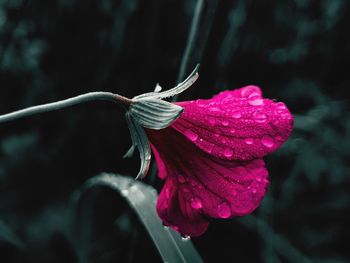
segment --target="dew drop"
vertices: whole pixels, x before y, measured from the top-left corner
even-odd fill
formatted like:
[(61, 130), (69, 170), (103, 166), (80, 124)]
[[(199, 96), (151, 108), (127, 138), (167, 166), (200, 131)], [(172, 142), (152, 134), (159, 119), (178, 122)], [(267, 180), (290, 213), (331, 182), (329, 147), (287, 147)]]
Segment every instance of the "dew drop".
[(252, 193), (255, 194), (257, 193), (257, 191), (254, 187), (254, 189), (252, 189)]
[(196, 103), (198, 106), (199, 107), (205, 107), (206, 105), (205, 101), (200, 99), (196, 101)]
[(282, 110), (286, 109), (286, 107), (284, 103), (280, 102), (279, 101), (276, 105), (278, 110), (279, 109)]
[(231, 130), (230, 128), (230, 133), (233, 134), (237, 131), (236, 130), (232, 128)]
[(258, 112), (255, 112), (253, 116), (255, 121), (255, 122), (259, 123), (263, 123), (266, 122), (266, 118), (267, 118), (265, 114), (261, 112), (257, 111)]
[(262, 144), (266, 147), (270, 148), (274, 146), (274, 142), (273, 138), (272, 138), (269, 136), (264, 136), (261, 140)]
[(254, 143), (254, 140), (251, 138), (247, 138), (243, 141), (248, 145), (250, 145)]
[(229, 218), (231, 215), (231, 209), (228, 203), (225, 202), (221, 203), (218, 207), (218, 214), (220, 218)]
[(263, 99), (256, 99), (249, 101), (249, 104), (253, 106), (258, 106), (263, 105), (264, 102)]
[(183, 236), (182, 239), (183, 242), (187, 242), (191, 240), (191, 237), (189, 236)]
[(220, 112), (220, 109), (216, 107), (211, 107), (210, 106), (209, 111), (215, 113)]
[(212, 153), (212, 151), (214, 147), (214, 145), (213, 144), (209, 144), (206, 146), (206, 150), (208, 153)]
[(178, 181), (181, 183), (185, 183), (186, 181), (185, 177), (181, 175), (178, 176)]
[(189, 139), (192, 141), (196, 141), (198, 139), (198, 135), (189, 129), (187, 129), (184, 131), (184, 135)]
[(233, 151), (232, 148), (227, 147), (226, 149), (225, 147), (224, 154), (226, 157), (231, 157), (233, 155)]
[(128, 196), (129, 192), (129, 190), (127, 189), (123, 189), (122, 191), (121, 189), (121, 194), (124, 196)]
[(252, 93), (247, 97), (250, 99), (260, 99), (261, 97), (259, 93), (258, 92), (254, 92)]
[(232, 116), (233, 118), (237, 119), (241, 118), (241, 113), (238, 111), (234, 112), (233, 111)]
[(130, 191), (134, 192), (138, 190), (138, 186), (135, 184), (130, 187)]
[(226, 120), (222, 121), (222, 123), (223, 126), (228, 126), (229, 124), (230, 123)]
[(243, 97), (247, 97), (252, 94), (254, 93), (258, 93), (258, 95), (260, 91), (258, 87), (251, 85), (249, 86), (248, 86), (242, 89), (241, 92), (241, 96)]
[(261, 177), (257, 177), (255, 180), (258, 182), (261, 182), (262, 181)]
[(191, 207), (195, 209), (199, 209), (202, 208), (202, 201), (197, 197), (195, 197), (191, 199)]
[(220, 138), (220, 134), (214, 133), (214, 136), (218, 138), (219, 136)]

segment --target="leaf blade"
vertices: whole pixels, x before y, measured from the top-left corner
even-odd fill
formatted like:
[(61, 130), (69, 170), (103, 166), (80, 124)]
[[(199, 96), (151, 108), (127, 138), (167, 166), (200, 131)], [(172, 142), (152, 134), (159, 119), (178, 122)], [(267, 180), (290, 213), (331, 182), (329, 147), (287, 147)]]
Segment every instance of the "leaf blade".
[(104, 186), (112, 189), (118, 192), (128, 203), (140, 219), (150, 236), (164, 262), (203, 262), (200, 256), (190, 240), (184, 241), (178, 233), (169, 228), (164, 227), (156, 212), (155, 206), (158, 195), (154, 188), (139, 181), (136, 181), (129, 177), (113, 174), (104, 173), (88, 180), (83, 186), (79, 193), (74, 195), (76, 202), (83, 193), (96, 186)]

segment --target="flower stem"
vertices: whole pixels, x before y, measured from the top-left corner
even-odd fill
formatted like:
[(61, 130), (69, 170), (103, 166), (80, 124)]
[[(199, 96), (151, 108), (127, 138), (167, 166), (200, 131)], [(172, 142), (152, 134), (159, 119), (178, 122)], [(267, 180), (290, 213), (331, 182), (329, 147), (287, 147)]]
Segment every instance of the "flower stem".
[(108, 92), (92, 92), (84, 94), (78, 96), (59, 101), (40, 105), (30, 107), (20, 110), (9, 113), (8, 114), (0, 115), (0, 123), (10, 121), (29, 116), (40, 113), (52, 111), (61, 109), (69, 107), (78, 104), (90, 101), (101, 100), (106, 100), (119, 103), (123, 105), (130, 105), (131, 101), (130, 99), (117, 94), (115, 94)]

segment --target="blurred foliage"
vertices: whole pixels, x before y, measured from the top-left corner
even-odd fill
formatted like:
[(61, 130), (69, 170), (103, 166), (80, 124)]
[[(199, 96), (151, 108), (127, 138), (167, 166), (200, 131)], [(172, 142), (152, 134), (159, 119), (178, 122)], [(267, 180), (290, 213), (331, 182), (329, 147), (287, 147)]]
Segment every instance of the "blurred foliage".
[[(350, 47), (348, 29), (350, 21), (350, 3), (345, 0), (292, 0), (274, 1), (238, 0), (219, 2), (208, 39), (201, 61), (200, 81), (179, 99), (207, 98), (219, 91), (253, 83), (262, 87), (266, 96), (286, 102), (295, 115), (295, 130), (290, 140), (276, 153), (266, 158), (271, 178), (271, 187), (261, 207), (249, 217), (227, 221), (215, 221), (204, 236), (193, 240), (205, 262), (314, 262), (341, 263), (350, 261), (348, 245), (350, 212), (349, 176), (350, 144), (349, 87)], [(116, 172), (131, 175), (137, 173), (138, 159), (123, 160), (122, 156), (131, 145), (122, 110), (106, 102), (96, 102), (50, 113), (0, 125), (0, 262), (77, 262), (83, 250), (93, 262), (119, 262), (160, 261), (155, 248), (138, 221), (125, 204), (111, 193), (105, 192), (96, 203), (91, 203), (93, 213), (85, 219), (94, 221), (81, 228), (94, 232), (84, 248), (76, 247), (66, 212), (71, 194), (87, 179), (101, 172)], [(87, 1), (70, 0), (35, 1), (29, 0), (0, 0), (0, 112), (4, 113), (31, 105), (54, 101), (91, 91), (103, 90), (122, 94), (130, 97), (151, 90), (158, 82), (165, 87), (172, 87), (175, 83), (185, 46), (196, 1), (91, 0)], [(162, 183), (157, 180), (156, 185), (159, 189)]]

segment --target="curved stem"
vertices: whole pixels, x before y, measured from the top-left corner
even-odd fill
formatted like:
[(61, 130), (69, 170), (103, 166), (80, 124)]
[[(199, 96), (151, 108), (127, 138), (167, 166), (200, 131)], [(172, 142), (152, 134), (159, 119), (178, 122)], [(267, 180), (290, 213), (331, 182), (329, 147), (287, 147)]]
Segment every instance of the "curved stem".
[(106, 100), (120, 103), (123, 105), (130, 105), (131, 101), (130, 99), (117, 94), (115, 94), (108, 92), (92, 92), (84, 94), (78, 96), (59, 101), (40, 105), (30, 107), (20, 110), (9, 113), (8, 114), (0, 115), (0, 123), (14, 120), (36, 114), (46, 112), (57, 110), (69, 107), (78, 104), (90, 101), (101, 100)]

